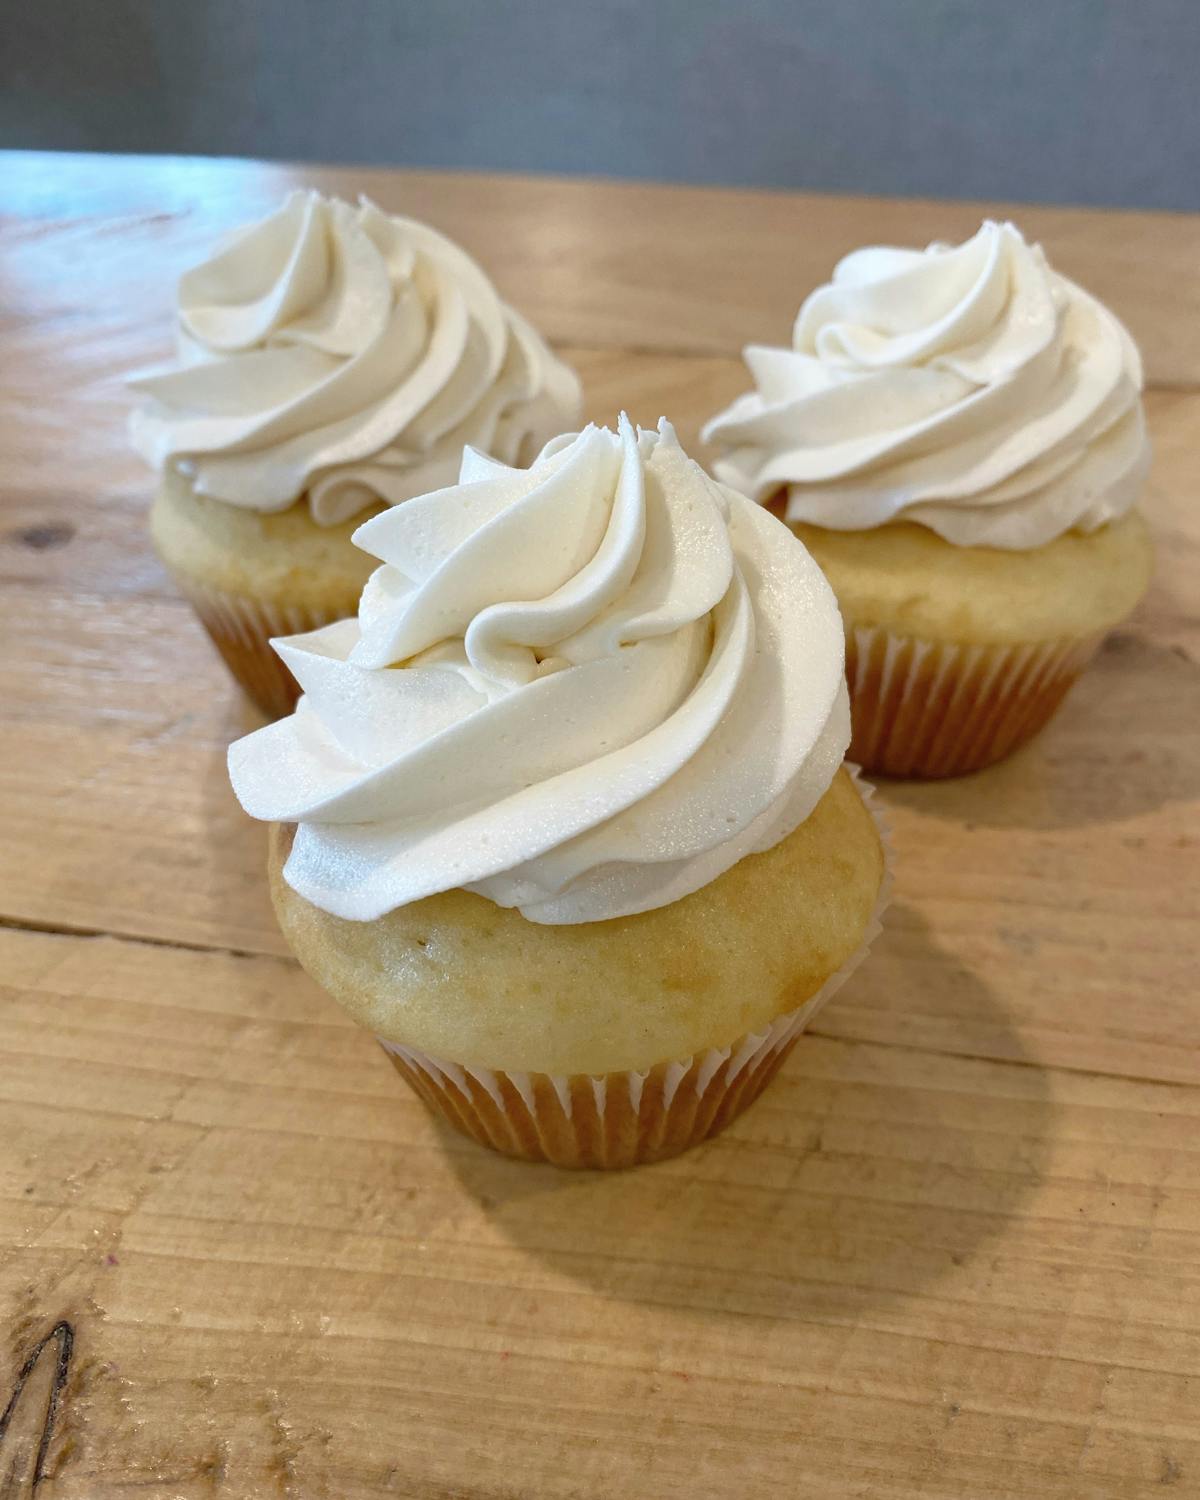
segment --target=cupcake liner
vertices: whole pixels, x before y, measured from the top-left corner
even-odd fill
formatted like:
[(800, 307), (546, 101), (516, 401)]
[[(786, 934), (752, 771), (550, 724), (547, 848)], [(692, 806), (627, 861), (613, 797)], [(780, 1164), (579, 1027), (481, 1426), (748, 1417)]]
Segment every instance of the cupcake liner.
[(235, 680), (260, 710), (270, 718), (284, 717), (294, 709), (300, 690), (293, 676), (270, 646), (270, 638), (315, 630), (355, 612), (358, 598), (348, 599), (345, 610), (316, 609), (301, 605), (280, 606), (217, 590), (176, 576), (177, 584), (195, 611)]
[(880, 833), (884, 851), (884, 875), (860, 948), (802, 1006), (775, 1019), (766, 1029), (743, 1036), (730, 1045), (654, 1066), (648, 1071), (613, 1072), (602, 1076), (549, 1074), (498, 1070), (446, 1061), (382, 1037), (377, 1038), (396, 1069), (433, 1112), (462, 1133), (503, 1154), (569, 1168), (623, 1168), (670, 1158), (718, 1132), (755, 1100), (773, 1076), (805, 1027), (862, 962), (879, 930), (892, 885), (890, 839), (872, 788), (849, 767)]
[(871, 773), (902, 777), (947, 777), (978, 770), (1005, 757), (1045, 725), (1100, 644), (1103, 635), (1064, 638), (1024, 645), (969, 646), (932, 642), (874, 627), (854, 626), (847, 638), (847, 674), (852, 704), (852, 737), (848, 755)]

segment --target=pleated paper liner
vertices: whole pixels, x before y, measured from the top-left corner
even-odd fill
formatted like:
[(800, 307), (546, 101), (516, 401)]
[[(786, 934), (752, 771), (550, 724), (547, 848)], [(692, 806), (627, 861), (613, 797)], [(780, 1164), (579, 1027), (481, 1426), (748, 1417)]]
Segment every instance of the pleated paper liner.
[(277, 606), (213, 589), (176, 576), (176, 582), (193, 607), (234, 679), (262, 712), (274, 720), (293, 712), (300, 691), (294, 677), (270, 646), (270, 638), (314, 630), (357, 612), (358, 596), (347, 597), (345, 609), (322, 610), (301, 606)]
[(657, 1065), (646, 1072), (617, 1072), (599, 1076), (506, 1071), (452, 1063), (381, 1037), (377, 1038), (395, 1067), (433, 1113), (467, 1136), (505, 1155), (572, 1168), (614, 1169), (659, 1161), (678, 1154), (720, 1131), (760, 1095), (811, 1020), (861, 963), (879, 930), (891, 888), (891, 853), (886, 827), (873, 800), (873, 789), (853, 774), (879, 830), (884, 847), (885, 869), (875, 907), (859, 949), (812, 997), (761, 1031), (744, 1036), (728, 1046)]
[(856, 626), (847, 635), (847, 673), (852, 705), (852, 738), (848, 755), (870, 773), (901, 777), (937, 778), (969, 773), (999, 761), (1037, 733), (1049, 720), (1100, 644), (1101, 635), (1004, 646), (969, 646), (932, 642), (889, 632), (881, 628)]

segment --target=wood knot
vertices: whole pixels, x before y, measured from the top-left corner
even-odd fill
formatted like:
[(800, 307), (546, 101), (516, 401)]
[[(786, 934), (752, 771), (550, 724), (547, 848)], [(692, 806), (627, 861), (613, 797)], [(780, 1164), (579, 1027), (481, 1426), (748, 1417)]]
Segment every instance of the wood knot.
[(18, 544), (37, 552), (53, 550), (64, 546), (72, 540), (76, 533), (76, 528), (69, 523), (59, 522), (41, 524), (19, 529), (11, 534)]

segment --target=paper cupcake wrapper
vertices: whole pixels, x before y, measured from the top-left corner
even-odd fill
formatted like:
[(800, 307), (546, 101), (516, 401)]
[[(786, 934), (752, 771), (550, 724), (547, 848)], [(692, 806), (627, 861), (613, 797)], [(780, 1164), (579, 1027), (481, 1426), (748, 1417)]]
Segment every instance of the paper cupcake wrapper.
[(176, 576), (177, 584), (195, 611), (235, 680), (262, 712), (273, 719), (285, 716), (294, 709), (300, 690), (293, 676), (269, 645), (271, 638), (314, 630), (356, 612), (357, 598), (347, 598), (345, 610), (275, 605), (220, 591)]
[(873, 627), (856, 626), (848, 634), (846, 667), (852, 706), (852, 738), (848, 755), (869, 772), (900, 777), (947, 777), (978, 770), (1005, 757), (1044, 726), (1098, 647), (1103, 635), (1006, 646), (966, 646), (928, 641)]
[(858, 951), (800, 1007), (775, 1019), (767, 1029), (743, 1036), (728, 1046), (658, 1065), (647, 1071), (614, 1072), (599, 1076), (506, 1071), (450, 1062), (381, 1037), (377, 1038), (399, 1073), (437, 1116), (483, 1145), (510, 1156), (572, 1168), (624, 1168), (672, 1157), (720, 1131), (759, 1096), (808, 1024), (862, 962), (879, 930), (892, 885), (890, 839), (871, 787), (850, 767), (883, 841), (885, 866), (876, 904)]

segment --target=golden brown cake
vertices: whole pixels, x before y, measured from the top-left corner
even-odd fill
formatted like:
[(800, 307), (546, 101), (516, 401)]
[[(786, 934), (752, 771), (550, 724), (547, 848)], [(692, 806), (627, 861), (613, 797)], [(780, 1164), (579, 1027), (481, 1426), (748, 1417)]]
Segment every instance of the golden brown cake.
[[(283, 935), (306, 971), (361, 1024), (375, 1032), (403, 1076), (478, 1140), (514, 1154), (572, 1165), (613, 1165), (668, 1156), (721, 1127), (759, 1095), (801, 1033), (795, 1019), (862, 953), (876, 923), (885, 856), (877, 827), (850, 775), (842, 770), (806, 821), (772, 849), (743, 858), (712, 883), (675, 902), (640, 914), (599, 922), (544, 927), (462, 889), (436, 894), (363, 924), (334, 917), (296, 893), (281, 875), (293, 830), (275, 825), (269, 848), (272, 898)], [(582, 1138), (564, 1116), (563, 1093), (588, 1123)], [(603, 1130), (592, 1080), (600, 1082), (613, 1114)], [(667, 1098), (666, 1076), (681, 1061), (689, 1066)], [(639, 1080), (639, 1108), (628, 1105), (633, 1079)], [(453, 1072), (431, 1060), (455, 1059)], [(732, 1078), (730, 1064), (750, 1052)]]

